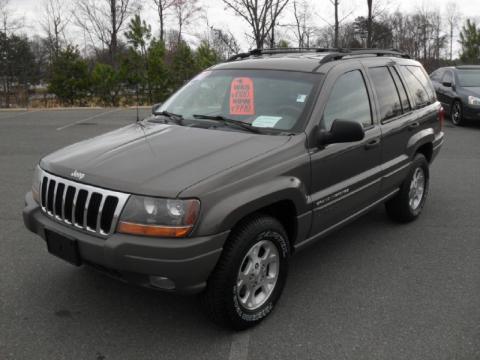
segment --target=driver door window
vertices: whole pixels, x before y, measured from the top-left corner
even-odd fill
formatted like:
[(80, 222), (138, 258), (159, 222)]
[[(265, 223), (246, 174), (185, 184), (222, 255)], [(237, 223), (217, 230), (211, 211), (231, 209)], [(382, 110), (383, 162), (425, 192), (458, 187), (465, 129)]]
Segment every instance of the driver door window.
[(324, 111), (322, 126), (325, 129), (329, 131), (334, 120), (349, 120), (359, 122), (365, 128), (372, 126), (372, 119), (370, 101), (362, 73), (358, 70), (354, 70), (343, 74), (336, 82), (332, 90), (327, 104)]

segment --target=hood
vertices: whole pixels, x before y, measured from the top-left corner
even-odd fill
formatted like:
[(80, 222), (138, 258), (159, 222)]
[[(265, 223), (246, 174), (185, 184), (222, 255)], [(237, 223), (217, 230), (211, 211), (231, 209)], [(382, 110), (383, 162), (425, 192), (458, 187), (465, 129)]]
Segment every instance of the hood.
[(169, 197), (176, 197), (183, 189), (234, 166), (270, 151), (284, 144), (290, 139), (286, 136), (278, 136), (260, 135), (237, 131), (212, 130), (172, 125), (154, 124), (146, 123), (145, 125), (133, 124), (117, 130), (70, 146), (57, 151), (43, 158), (40, 164), (43, 169), (56, 175), (70, 179), (76, 180), (71, 174), (75, 171), (85, 174), (81, 182), (109, 189), (135, 194)]
[(480, 87), (465, 87), (461, 88), (463, 89), (467, 96), (473, 96), (480, 97)]

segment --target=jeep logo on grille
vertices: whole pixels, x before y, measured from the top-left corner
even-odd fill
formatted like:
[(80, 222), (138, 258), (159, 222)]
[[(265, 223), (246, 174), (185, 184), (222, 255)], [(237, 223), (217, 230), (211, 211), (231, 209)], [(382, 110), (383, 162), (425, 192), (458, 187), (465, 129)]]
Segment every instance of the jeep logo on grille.
[(76, 179), (81, 180), (85, 177), (85, 174), (81, 172), (77, 171), (79, 170), (75, 170), (69, 175), (72, 177)]

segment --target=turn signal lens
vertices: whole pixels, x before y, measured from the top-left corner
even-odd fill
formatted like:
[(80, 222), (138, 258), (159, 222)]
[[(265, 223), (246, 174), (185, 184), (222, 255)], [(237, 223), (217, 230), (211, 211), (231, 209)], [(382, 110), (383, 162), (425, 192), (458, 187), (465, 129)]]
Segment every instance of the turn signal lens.
[(186, 237), (190, 233), (194, 226), (186, 226), (172, 227), (166, 226), (150, 225), (138, 224), (126, 222), (120, 222), (118, 226), (117, 231), (121, 233), (146, 236), (157, 237), (179, 238)]

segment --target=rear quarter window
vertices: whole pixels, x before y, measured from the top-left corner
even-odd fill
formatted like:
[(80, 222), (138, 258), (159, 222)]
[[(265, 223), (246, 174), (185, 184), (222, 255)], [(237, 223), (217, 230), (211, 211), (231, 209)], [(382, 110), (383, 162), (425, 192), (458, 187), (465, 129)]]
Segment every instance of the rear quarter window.
[(407, 86), (412, 94), (416, 109), (434, 103), (436, 100), (435, 92), (430, 80), (426, 74), (420, 66), (400, 66), (400, 70), (405, 80)]

